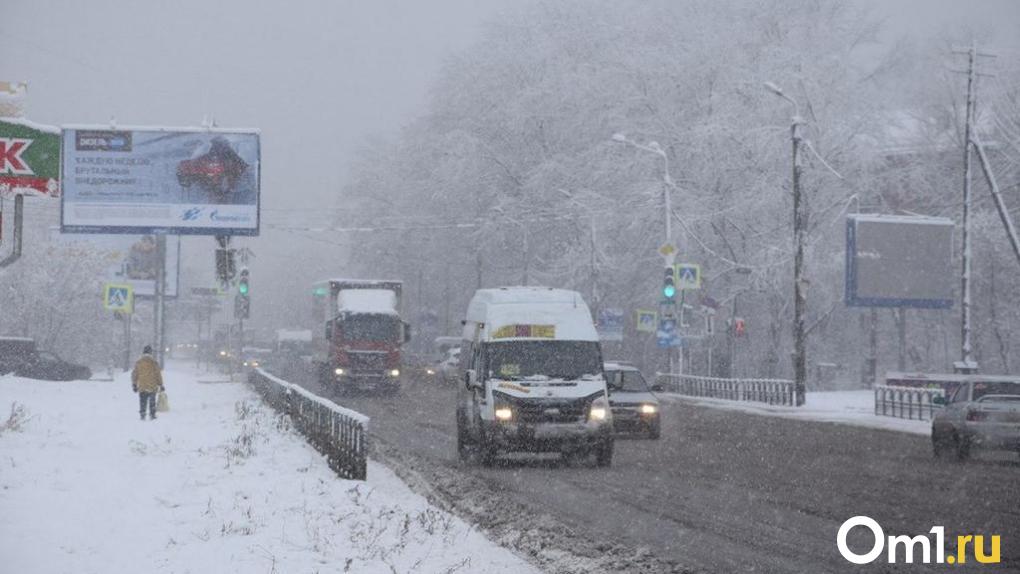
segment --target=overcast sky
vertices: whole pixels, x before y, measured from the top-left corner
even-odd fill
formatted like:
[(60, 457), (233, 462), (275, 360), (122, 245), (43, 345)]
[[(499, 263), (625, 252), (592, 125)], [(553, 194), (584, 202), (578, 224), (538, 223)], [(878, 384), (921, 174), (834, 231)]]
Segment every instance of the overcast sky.
[[(291, 222), (304, 215), (323, 221), (326, 213), (310, 207), (335, 207), (334, 196), (345, 180), (352, 151), (373, 134), (391, 133), (426, 109), (428, 89), (448, 53), (468, 47), (480, 34), (484, 22), (521, 3), (508, 0), (369, 0), (300, 0), (286, 3), (251, 0), (0, 0), (0, 80), (30, 80), (28, 117), (41, 123), (106, 123), (113, 115), (121, 125), (197, 125), (210, 113), (222, 127), (260, 127), (263, 134), (263, 222)], [(886, 22), (886, 42), (905, 34), (921, 39), (949, 30), (970, 27), (1015, 57), (1020, 36), (1020, 0), (853, 0), (871, 6)], [(264, 261), (293, 262), (294, 254), (314, 252), (317, 268), (329, 268), (332, 252), (321, 242), (264, 229), (262, 237), (251, 244)], [(199, 244), (203, 254), (213, 240), (204, 238)]]
[[(427, 89), (447, 53), (466, 47), (479, 35), (482, 24), (512, 4), (506, 0), (430, 0), (426, 3), (409, 0), (308, 0), (285, 3), (244, 0), (181, 0), (140, 2), (131, 0), (0, 0), (0, 80), (31, 80), (29, 114), (34, 120), (53, 124), (106, 122), (114, 115), (121, 124), (195, 125), (207, 114), (214, 114), (219, 125), (263, 128), (264, 174), (266, 188), (287, 187), (265, 195), (267, 209), (318, 203), (322, 193), (341, 186), (352, 149), (371, 134), (391, 132), (425, 109)], [(1020, 41), (1020, 0), (856, 0), (872, 7), (887, 23), (886, 39), (908, 34), (920, 38), (969, 26), (1011, 49)]]

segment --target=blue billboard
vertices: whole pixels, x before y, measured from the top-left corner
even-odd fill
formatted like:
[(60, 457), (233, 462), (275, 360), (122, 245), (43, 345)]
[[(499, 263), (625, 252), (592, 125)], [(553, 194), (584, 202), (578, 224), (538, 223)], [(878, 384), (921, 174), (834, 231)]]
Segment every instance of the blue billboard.
[(846, 230), (845, 301), (847, 306), (946, 309), (953, 306), (960, 275), (953, 258), (954, 222), (948, 218), (934, 217), (877, 215), (849, 215)]

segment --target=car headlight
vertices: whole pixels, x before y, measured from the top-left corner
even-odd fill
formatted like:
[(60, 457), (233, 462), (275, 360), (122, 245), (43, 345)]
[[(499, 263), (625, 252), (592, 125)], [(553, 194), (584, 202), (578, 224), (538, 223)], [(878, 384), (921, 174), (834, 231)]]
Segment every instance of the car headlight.
[(513, 412), (511, 408), (506, 406), (502, 406), (496, 408), (494, 412), (495, 418), (500, 421), (511, 421), (513, 418)]
[(658, 407), (653, 404), (642, 404), (640, 407), (640, 414), (654, 414), (658, 411)]
[(228, 353), (224, 350), (221, 350), (219, 353), (220, 356), (226, 356), (227, 354)]
[(592, 402), (589, 414), (589, 420), (601, 422), (607, 420), (609, 416), (609, 405), (607, 399), (604, 397), (599, 397)]
[(334, 369), (334, 373), (338, 376), (340, 376), (344, 375), (346, 371), (342, 368), (339, 367)]
[(426, 374), (432, 376), (430, 375), (435, 375), (436, 371), (435, 370), (431, 368), (427, 368), (426, 370)]
[(399, 377), (400, 375), (400, 370), (398, 369), (392, 369), (388, 371), (389, 376), (394, 377)]
[(259, 365), (259, 362), (257, 361), (251, 361), (251, 366), (256, 367), (260, 366)]

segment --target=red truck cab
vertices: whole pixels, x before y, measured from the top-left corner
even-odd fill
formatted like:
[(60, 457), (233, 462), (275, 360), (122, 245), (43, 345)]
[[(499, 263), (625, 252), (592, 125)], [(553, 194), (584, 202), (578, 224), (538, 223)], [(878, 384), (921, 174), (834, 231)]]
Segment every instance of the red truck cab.
[(401, 317), (401, 302), (402, 284), (398, 281), (360, 280), (335, 279), (317, 283), (314, 289), (317, 317), (324, 322), (321, 340), (316, 341), (315, 363), (321, 388), (325, 391), (340, 394), (351, 391), (377, 391), (394, 393), (399, 390), (404, 375), (401, 348), (410, 338), (410, 327)]

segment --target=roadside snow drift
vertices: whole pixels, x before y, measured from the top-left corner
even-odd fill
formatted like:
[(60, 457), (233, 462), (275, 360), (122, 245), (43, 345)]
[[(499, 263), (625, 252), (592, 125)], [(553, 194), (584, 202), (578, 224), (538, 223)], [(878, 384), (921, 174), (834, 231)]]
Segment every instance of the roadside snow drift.
[(763, 416), (773, 416), (790, 419), (832, 423), (930, 436), (931, 420), (912, 420), (876, 415), (874, 411), (875, 405), (874, 392), (870, 390), (853, 390), (851, 391), (820, 391), (807, 393), (805, 405), (800, 407), (775, 405), (753, 402), (745, 402), (703, 397), (693, 397), (662, 392), (658, 396), (667, 400), (685, 402), (706, 407), (740, 411)]
[(432, 506), (411, 491), (384, 466), (370, 462), (368, 482), (340, 480), (328, 468), (324, 460), (291, 429), (288, 420), (264, 406), (244, 384), (199, 384), (192, 372), (170, 370), (166, 375), (171, 410), (154, 421), (139, 421), (137, 398), (124, 374), (112, 382), (48, 382), (0, 376), (0, 553), (4, 572), (62, 573), (213, 572), (269, 573), (274, 572), (535, 572), (529, 564), (489, 541), (463, 521)]

